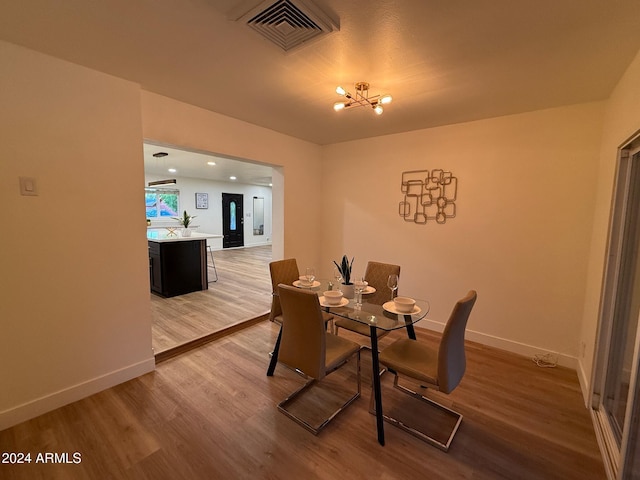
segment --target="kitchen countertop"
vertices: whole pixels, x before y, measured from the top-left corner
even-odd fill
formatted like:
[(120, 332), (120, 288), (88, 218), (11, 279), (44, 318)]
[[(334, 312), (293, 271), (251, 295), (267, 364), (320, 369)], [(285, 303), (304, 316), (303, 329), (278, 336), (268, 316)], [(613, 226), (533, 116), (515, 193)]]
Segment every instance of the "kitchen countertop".
[(192, 232), (190, 237), (183, 237), (180, 229), (178, 227), (173, 234), (168, 231), (165, 231), (153, 229), (154, 230), (147, 230), (147, 240), (160, 243), (165, 242), (185, 241), (210, 239), (217, 238), (223, 238), (223, 236), (218, 234), (213, 234), (201, 232)]

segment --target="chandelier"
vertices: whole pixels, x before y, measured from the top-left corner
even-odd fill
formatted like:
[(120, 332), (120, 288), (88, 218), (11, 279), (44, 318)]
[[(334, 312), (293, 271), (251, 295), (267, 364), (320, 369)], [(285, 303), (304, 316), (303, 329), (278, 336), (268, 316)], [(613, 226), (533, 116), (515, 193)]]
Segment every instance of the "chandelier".
[(369, 106), (379, 115), (383, 113), (383, 105), (390, 103), (392, 99), (391, 95), (386, 94), (382, 95), (369, 96), (369, 83), (365, 82), (359, 82), (355, 84), (355, 96), (346, 91), (343, 87), (339, 86), (336, 89), (336, 93), (345, 97), (348, 101), (336, 102), (333, 107), (335, 111), (338, 111), (352, 107)]

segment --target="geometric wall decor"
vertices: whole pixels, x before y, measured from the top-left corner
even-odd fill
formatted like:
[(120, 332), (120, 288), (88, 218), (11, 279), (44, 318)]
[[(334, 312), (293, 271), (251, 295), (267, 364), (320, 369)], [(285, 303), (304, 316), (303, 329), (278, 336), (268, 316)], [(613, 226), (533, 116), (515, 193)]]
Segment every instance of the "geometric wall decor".
[(437, 224), (444, 224), (448, 218), (454, 218), (456, 214), (457, 184), (457, 178), (453, 176), (451, 172), (438, 169), (424, 170), (407, 171), (402, 173), (401, 191), (404, 195), (404, 200), (399, 203), (399, 214), (405, 221), (420, 224), (425, 224), (429, 221), (435, 220)]

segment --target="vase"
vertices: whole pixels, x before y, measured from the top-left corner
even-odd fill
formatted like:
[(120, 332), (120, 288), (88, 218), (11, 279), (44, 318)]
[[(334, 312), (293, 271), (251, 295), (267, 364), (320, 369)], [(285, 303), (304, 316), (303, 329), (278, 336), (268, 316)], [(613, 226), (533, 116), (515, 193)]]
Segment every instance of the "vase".
[(354, 297), (354, 285), (352, 284), (341, 284), (340, 287), (341, 292), (342, 290), (343, 296), (343, 297), (349, 299), (353, 299)]
[(190, 237), (192, 232), (191, 229), (187, 228), (183, 228), (182, 231), (182, 236), (185, 237)]

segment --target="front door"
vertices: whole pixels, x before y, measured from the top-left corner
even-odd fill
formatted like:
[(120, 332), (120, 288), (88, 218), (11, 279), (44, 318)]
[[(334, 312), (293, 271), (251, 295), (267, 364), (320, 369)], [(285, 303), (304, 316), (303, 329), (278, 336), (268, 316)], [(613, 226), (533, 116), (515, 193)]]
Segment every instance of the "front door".
[(243, 211), (243, 194), (238, 194), (222, 193), (222, 208), (223, 230), (223, 248), (238, 247), (244, 246)]

